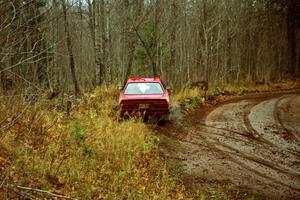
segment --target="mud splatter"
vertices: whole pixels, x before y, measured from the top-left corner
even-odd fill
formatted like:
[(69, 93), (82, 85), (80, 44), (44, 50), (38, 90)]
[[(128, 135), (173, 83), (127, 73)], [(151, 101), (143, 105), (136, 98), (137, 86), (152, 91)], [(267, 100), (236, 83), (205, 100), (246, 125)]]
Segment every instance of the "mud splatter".
[(181, 120), (183, 120), (183, 115), (181, 111), (181, 108), (178, 102), (174, 102), (174, 104), (173, 102), (170, 110), (169, 120), (174, 121), (172, 122), (180, 123)]

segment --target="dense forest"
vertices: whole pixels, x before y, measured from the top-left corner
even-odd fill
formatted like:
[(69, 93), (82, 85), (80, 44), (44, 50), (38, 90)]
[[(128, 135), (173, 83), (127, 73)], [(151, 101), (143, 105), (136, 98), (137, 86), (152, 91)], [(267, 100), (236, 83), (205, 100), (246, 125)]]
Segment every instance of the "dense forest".
[[(232, 191), (227, 178), (220, 180), (220, 175), (227, 174), (237, 182), (250, 181), (252, 186), (259, 187), (264, 190), (267, 185), (275, 198), (278, 191), (297, 191), (286, 195), (286, 199), (294, 199), (299, 196), (299, 153), (297, 149), (299, 142), (299, 119), (300, 35), (300, 0), (0, 0), (0, 199), (215, 199), (264, 199), (255, 196), (254, 190), (240, 184)], [(167, 122), (160, 127), (158, 121), (144, 123), (143, 119), (136, 115), (124, 120), (120, 115), (120, 106), (117, 100), (119, 93), (118, 87), (130, 76), (160, 76), (170, 87), (170, 101), (166, 98), (170, 114)], [(242, 99), (228, 106), (207, 125), (204, 116), (208, 110), (235, 95), (272, 90), (277, 92), (253, 96), (247, 102)], [(175, 158), (199, 169), (204, 176), (190, 181), (191, 176), (182, 178), (182, 168), (169, 161)], [(237, 159), (235, 174), (222, 162), (241, 155), (245, 156)], [(215, 155), (216, 163), (210, 162), (211, 156), (194, 163), (185, 161), (198, 155)], [(263, 181), (253, 182), (250, 176), (241, 176), (248, 171), (256, 173)], [(224, 166), (224, 171), (207, 175), (215, 166)], [(251, 160), (245, 166), (241, 160)], [(269, 139), (269, 135), (274, 135), (274, 141)], [(273, 181), (276, 186), (266, 184)], [(275, 98), (266, 103), (267, 98)], [(265, 199), (275, 199), (268, 195)], [(166, 154), (169, 147), (171, 155)], [(185, 146), (176, 148), (180, 143)], [(269, 173), (276, 169), (278, 173)], [(295, 129), (288, 131), (294, 125)]]
[(220, 85), (230, 82), (252, 81), (257, 82), (275, 82), (283, 79), (300, 75), (300, 36), (299, 32), (300, 24), (300, 5), (299, 0), (137, 0), (2, 0), (0, 4), (0, 90), (2, 94), (12, 91), (19, 93), (36, 93), (48, 89), (52, 91), (82, 93), (103, 84), (107, 85), (120, 83), (129, 76), (160, 76), (174, 88), (181, 88), (192, 82), (205, 81), (212, 85)]

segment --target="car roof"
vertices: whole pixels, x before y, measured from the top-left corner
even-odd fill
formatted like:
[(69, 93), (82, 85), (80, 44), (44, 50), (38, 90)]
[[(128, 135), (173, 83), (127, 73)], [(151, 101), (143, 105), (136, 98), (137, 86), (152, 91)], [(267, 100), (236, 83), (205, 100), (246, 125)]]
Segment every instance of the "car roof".
[(132, 78), (128, 78), (127, 83), (132, 82), (161, 82), (160, 78), (158, 77), (130, 77)]

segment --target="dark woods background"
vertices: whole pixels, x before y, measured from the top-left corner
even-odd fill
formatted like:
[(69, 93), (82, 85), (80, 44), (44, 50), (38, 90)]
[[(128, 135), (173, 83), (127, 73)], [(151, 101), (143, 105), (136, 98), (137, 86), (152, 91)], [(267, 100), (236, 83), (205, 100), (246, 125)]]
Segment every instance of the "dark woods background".
[(300, 75), (300, 0), (68, 0), (0, 0), (0, 93), (5, 94), (12, 91), (18, 93), (43, 91), (47, 89), (54, 91), (74, 92), (78, 94), (104, 84), (121, 83), (127, 76), (146, 76), (159, 75), (174, 88), (180, 88), (192, 82), (201, 81), (207, 81), (211, 85), (222, 85), (226, 83), (250, 81), (267, 83)]

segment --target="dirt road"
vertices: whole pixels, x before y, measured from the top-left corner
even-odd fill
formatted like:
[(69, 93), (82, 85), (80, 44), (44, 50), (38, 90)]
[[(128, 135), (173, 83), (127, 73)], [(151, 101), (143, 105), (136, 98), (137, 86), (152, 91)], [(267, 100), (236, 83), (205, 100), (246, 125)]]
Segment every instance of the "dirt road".
[(209, 177), (213, 179), (223, 181), (228, 189), (246, 190), (252, 193), (262, 195), (267, 199), (300, 199), (300, 90), (292, 90), (288, 91), (259, 94), (252, 94), (241, 97), (235, 97), (224, 101), (215, 105), (207, 105), (199, 109), (190, 115), (180, 120), (175, 120), (164, 127), (160, 127), (160, 132), (166, 136), (165, 142), (163, 146), (164, 152), (170, 163), (181, 167), (185, 174), (194, 179), (201, 177)]

